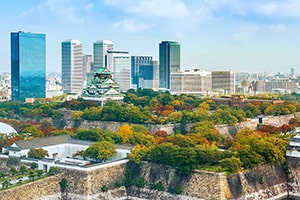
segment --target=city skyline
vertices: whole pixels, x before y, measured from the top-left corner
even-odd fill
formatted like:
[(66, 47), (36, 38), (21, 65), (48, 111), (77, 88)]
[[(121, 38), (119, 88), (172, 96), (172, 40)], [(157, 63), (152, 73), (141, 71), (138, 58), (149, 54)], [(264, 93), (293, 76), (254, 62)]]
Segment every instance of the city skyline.
[(165, 40), (178, 42), (181, 46), (181, 69), (190, 69), (197, 68), (205, 70), (231, 70), (237, 72), (289, 72), (291, 68), (300, 69), (299, 48), (300, 40), (298, 36), (300, 31), (299, 21), (300, 17), (300, 2), (295, 0), (260, 1), (256, 0), (250, 2), (239, 0), (202, 0), (172, 0), (158, 1), (134, 0), (124, 2), (120, 0), (76, 0), (72, 1), (64, 0), (27, 1), (13, 0), (2, 2), (1, 11), (2, 17), (0, 21), (0, 42), (2, 46), (0, 53), (0, 72), (10, 72), (10, 56), (9, 33), (18, 31), (42, 33), (46, 35), (47, 72), (61, 72), (60, 42), (70, 39), (76, 39), (83, 42), (83, 53), (92, 55), (94, 41), (106, 39), (113, 41), (116, 49), (129, 51), (132, 56), (153, 56), (153, 60), (158, 60), (159, 43)]

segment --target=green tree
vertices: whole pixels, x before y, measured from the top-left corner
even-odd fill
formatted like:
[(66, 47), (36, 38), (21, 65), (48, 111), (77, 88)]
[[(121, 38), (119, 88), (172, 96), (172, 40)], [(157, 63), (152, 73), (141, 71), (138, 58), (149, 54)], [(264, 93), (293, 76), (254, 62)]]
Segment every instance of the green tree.
[(29, 126), (24, 129), (23, 130), (21, 134), (28, 134), (29, 132), (30, 136), (37, 137), (42, 137), (43, 135), (42, 131), (40, 131), (37, 127), (33, 126)]
[(42, 159), (46, 157), (46, 156), (50, 156), (48, 155), (48, 151), (43, 149), (44, 148), (37, 148), (35, 149), (30, 149), (28, 153), (28, 157), (39, 159)]
[(38, 168), (38, 164), (36, 162), (32, 162), (30, 166), (31, 167), (29, 168), (33, 170)]
[(129, 160), (130, 160), (136, 163), (136, 164), (140, 164), (141, 160), (143, 160), (146, 156), (150, 149), (147, 147), (143, 145), (137, 145), (135, 146), (134, 146), (131, 152), (128, 156)]
[(129, 136), (128, 140), (130, 144), (134, 145), (139, 144), (145, 145), (145, 146), (149, 147), (157, 143), (154, 137), (154, 136), (149, 133), (150, 134), (146, 134), (139, 132), (137, 133), (133, 133), (133, 134)]
[(221, 160), (220, 161), (220, 165), (230, 173), (234, 173), (238, 171), (242, 167), (242, 163), (239, 158), (233, 157), (229, 158), (225, 158)]
[(98, 128), (94, 128), (87, 130), (83, 128), (79, 128), (81, 129), (77, 129), (76, 134), (76, 138), (81, 139), (79, 140), (96, 141), (102, 141), (104, 139), (103, 136), (104, 132), (103, 130)]
[(19, 171), (23, 174), (24, 174), (28, 171), (27, 170), (26, 166), (22, 165), (22, 167), (21, 165)]
[(109, 158), (115, 155), (116, 151), (116, 150), (115, 146), (111, 143), (106, 141), (100, 141), (102, 142), (98, 142), (94, 143), (86, 149), (83, 153), (83, 157), (88, 157), (100, 162), (105, 161)]

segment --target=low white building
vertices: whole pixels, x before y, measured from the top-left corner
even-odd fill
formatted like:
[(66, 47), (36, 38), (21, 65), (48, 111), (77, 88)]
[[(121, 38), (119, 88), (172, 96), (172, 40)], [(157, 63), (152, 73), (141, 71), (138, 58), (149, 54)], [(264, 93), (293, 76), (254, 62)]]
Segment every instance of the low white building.
[[(35, 149), (42, 148), (48, 152), (48, 156), (43, 160), (39, 160), (39, 168), (44, 169), (42, 170), (48, 171), (51, 166), (55, 166), (55, 163), (64, 163), (75, 166), (78, 165), (80, 166), (88, 164), (90, 162), (82, 159), (73, 159), (74, 155), (81, 151), (86, 150), (93, 142), (89, 141), (77, 140), (72, 138), (68, 135), (60, 135), (58, 136), (53, 136), (49, 137), (37, 138), (30, 140), (24, 140), (16, 141), (10, 146), (6, 148), (6, 152), (8, 152), (8, 155), (11, 156), (23, 158), (24, 157), (28, 157), (28, 153), (30, 149)], [(106, 161), (113, 161), (123, 159), (127, 157), (131, 150), (131, 147), (126, 146), (122, 145), (116, 145), (116, 152), (115, 156)]]
[(290, 143), (286, 148), (286, 156), (293, 157), (295, 157), (300, 158), (300, 134), (297, 134), (297, 135), (291, 138), (290, 139)]

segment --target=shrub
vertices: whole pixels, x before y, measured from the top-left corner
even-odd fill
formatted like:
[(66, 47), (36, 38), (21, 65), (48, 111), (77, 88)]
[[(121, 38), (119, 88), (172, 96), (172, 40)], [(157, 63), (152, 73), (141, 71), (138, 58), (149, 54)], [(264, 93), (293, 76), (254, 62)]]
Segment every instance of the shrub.
[(67, 184), (67, 180), (65, 178), (61, 178), (63, 179), (59, 182), (60, 186), (61, 192), (64, 192), (66, 190)]
[(259, 181), (261, 185), (262, 183), (262, 186), (265, 182), (265, 178), (266, 177), (262, 176)]
[(163, 189), (165, 189), (163, 184), (160, 180), (159, 182), (152, 184), (150, 188), (154, 190), (163, 191), (165, 190)]
[(32, 165), (29, 167), (33, 170), (37, 168), (38, 168), (38, 164), (34, 162), (30, 164)]
[(102, 193), (103, 192), (107, 192), (108, 191), (108, 187), (105, 185), (104, 184), (101, 188)]
[(181, 186), (177, 186), (175, 189), (175, 193), (177, 194), (181, 194), (183, 190)]
[(120, 182), (116, 182), (115, 184), (115, 188), (120, 188), (122, 185), (122, 183)]
[(138, 177), (136, 180), (136, 186), (140, 188), (144, 188), (145, 184), (144, 177)]

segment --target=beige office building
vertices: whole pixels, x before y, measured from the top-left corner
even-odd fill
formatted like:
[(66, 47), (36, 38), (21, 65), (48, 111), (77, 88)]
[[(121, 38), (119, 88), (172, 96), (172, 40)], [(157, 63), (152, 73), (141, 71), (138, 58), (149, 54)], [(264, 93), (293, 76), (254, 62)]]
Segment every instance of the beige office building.
[(176, 94), (186, 94), (203, 95), (207, 94), (212, 91), (212, 87), (211, 72), (209, 72), (198, 70), (185, 70), (187, 71), (183, 71), (175, 72), (171, 73), (171, 87), (170, 89), (171, 93)]
[(214, 91), (225, 94), (234, 94), (235, 92), (235, 75), (233, 72), (229, 71), (212, 71), (211, 75), (212, 79), (212, 87), (213, 91)]

